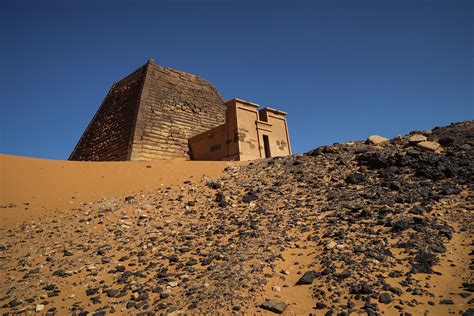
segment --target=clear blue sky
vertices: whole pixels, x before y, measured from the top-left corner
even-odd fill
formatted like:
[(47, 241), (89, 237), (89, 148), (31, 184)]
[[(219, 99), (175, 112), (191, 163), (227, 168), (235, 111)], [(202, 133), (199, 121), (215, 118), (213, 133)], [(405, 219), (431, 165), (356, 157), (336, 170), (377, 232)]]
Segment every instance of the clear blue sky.
[(363, 138), (374, 133), (390, 137), (414, 130), (423, 130), (461, 120), (473, 119), (474, 105), (474, 1), (357, 0), (271, 1), (194, 1), (42, 1), (2, 0), (0, 4), (1, 47), (0, 51), (1, 153), (58, 159), (66, 159), (112, 84), (152, 58), (159, 64), (199, 75), (215, 84), (226, 100), (236, 97), (287, 111), (293, 152), (301, 153), (321, 145)]

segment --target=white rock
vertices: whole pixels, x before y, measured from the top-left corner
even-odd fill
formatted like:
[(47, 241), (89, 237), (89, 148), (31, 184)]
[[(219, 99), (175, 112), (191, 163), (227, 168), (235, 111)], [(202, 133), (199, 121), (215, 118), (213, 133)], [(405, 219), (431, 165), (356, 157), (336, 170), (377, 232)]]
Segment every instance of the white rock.
[(408, 140), (410, 143), (415, 144), (421, 142), (427, 141), (427, 140), (426, 136), (420, 134), (417, 134), (410, 136)]
[(332, 241), (326, 245), (326, 249), (332, 249), (337, 246), (337, 243), (333, 241)]
[(272, 290), (276, 292), (280, 292), (281, 291), (281, 287), (277, 286), (273, 286), (272, 289)]
[(88, 265), (86, 268), (86, 270), (91, 271), (96, 270), (96, 267), (93, 265)]
[(417, 143), (417, 147), (422, 150), (425, 151), (431, 151), (433, 152), (438, 151), (441, 149), (442, 149), (439, 143), (430, 141), (425, 141)]
[(41, 304), (37, 304), (39, 305), (36, 305), (35, 311), (37, 312), (42, 311), (45, 307), (45, 305)]
[(377, 144), (382, 144), (389, 141), (389, 139), (378, 135), (372, 135), (368, 137), (367, 142), (368, 144), (379, 145)]

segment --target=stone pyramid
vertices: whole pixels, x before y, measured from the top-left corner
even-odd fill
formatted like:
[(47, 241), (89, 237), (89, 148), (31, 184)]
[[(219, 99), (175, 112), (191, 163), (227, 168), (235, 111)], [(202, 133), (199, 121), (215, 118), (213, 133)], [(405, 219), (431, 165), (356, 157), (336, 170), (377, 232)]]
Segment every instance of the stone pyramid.
[(188, 157), (188, 142), (189, 138), (224, 123), (225, 119), (225, 108), (223, 98), (212, 84), (194, 75), (160, 66), (149, 60), (147, 63), (112, 86), (97, 112), (87, 127), (70, 156), (68, 160), (112, 161), (164, 159), (179, 157)]

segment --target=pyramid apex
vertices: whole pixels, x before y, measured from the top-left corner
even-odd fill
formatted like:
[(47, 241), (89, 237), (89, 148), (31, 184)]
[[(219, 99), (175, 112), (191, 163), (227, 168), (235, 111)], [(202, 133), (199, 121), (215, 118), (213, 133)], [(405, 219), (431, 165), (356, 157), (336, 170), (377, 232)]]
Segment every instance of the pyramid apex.
[(154, 59), (150, 58), (147, 60), (148, 65), (149, 64), (154, 64), (155, 63)]

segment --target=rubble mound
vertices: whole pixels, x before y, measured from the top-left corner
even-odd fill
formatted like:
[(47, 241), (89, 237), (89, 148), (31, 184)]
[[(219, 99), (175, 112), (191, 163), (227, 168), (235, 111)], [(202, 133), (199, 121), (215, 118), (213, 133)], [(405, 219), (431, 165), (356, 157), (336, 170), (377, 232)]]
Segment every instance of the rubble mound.
[[(45, 312), (50, 314), (101, 315), (112, 313), (145, 315), (222, 313), (249, 314), (266, 311), (270, 313), (344, 315), (354, 312), (370, 315), (385, 313), (401, 315), (468, 311), (474, 289), (472, 274), (473, 245), (474, 121), (467, 121), (374, 143), (373, 141), (344, 143), (320, 147), (305, 154), (254, 161), (243, 167), (226, 167), (221, 178), (184, 181), (177, 187), (162, 187), (149, 192), (86, 204), (79, 208), (63, 211), (57, 217), (22, 223), (13, 229), (2, 231), (1, 260), (4, 276), (0, 288), (2, 313)], [(418, 145), (424, 142), (438, 144), (434, 150)]]

